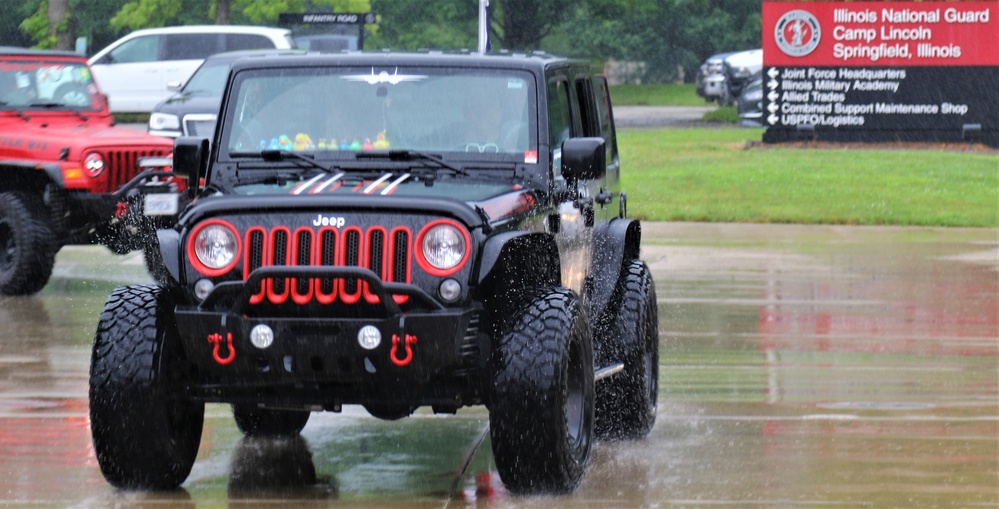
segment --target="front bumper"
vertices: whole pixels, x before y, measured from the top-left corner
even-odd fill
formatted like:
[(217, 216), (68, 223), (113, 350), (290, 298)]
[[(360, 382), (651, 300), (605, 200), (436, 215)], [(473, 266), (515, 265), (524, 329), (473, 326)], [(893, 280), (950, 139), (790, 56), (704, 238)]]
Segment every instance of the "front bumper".
[[(477, 327), (479, 308), (444, 308), (416, 286), (397, 283), (384, 283), (371, 271), (358, 267), (303, 267), (273, 266), (256, 269), (247, 280), (219, 284), (198, 307), (179, 306), (175, 311), (178, 330), (188, 358), (197, 367), (203, 384), (216, 386), (219, 395), (226, 392), (223, 388), (282, 386), (289, 384), (375, 384), (403, 380), (422, 384), (438, 375), (449, 375), (477, 361), (468, 357), (469, 346), (481, 341)], [(379, 299), (376, 311), (354, 316), (342, 310), (318, 310), (303, 315), (299, 308), (283, 317), (273, 311), (259, 317), (248, 302), (266, 280), (278, 278), (325, 278), (362, 280)], [(372, 348), (365, 348), (358, 339), (361, 328), (375, 329), (382, 340)], [(404, 294), (421, 305), (402, 310), (392, 298)], [(270, 333), (257, 335), (255, 345), (253, 330), (257, 327), (268, 328)], [(272, 342), (261, 341), (260, 337), (272, 337)]]
[(102, 244), (129, 245), (128, 251), (142, 246), (129, 246), (142, 228), (153, 229), (174, 224), (186, 201), (186, 195), (171, 179), (174, 173), (158, 170), (148, 170), (141, 173), (113, 193), (101, 194), (78, 191), (54, 194), (48, 203), (49, 207), (57, 211), (64, 244), (88, 244), (96, 242)]

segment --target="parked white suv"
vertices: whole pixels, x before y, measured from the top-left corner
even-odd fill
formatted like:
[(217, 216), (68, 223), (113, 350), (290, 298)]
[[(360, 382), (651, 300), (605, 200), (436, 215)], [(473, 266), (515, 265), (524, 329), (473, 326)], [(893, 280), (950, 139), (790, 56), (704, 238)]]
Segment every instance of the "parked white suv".
[(290, 30), (270, 27), (223, 25), (199, 25), (156, 28), (137, 30), (106, 47), (88, 60), (96, 81), (109, 99), (111, 112), (149, 112), (159, 103), (171, 95), (168, 83), (184, 83), (209, 55), (225, 51), (272, 48), (287, 49), (294, 47)]

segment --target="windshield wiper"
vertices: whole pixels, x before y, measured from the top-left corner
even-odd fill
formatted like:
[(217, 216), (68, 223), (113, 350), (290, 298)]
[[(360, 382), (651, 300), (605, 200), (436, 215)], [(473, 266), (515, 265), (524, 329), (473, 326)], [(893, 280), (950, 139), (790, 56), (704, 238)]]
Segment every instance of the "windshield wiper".
[(310, 156), (286, 150), (276, 149), (269, 149), (260, 151), (260, 156), (266, 161), (281, 161), (292, 160), (304, 162), (310, 166), (328, 172), (332, 171), (333, 167), (328, 167), (314, 160), (314, 156)]
[(356, 158), (382, 159), (386, 158), (392, 161), (403, 161), (424, 160), (433, 162), (458, 174), (467, 175), (467, 172), (461, 167), (449, 163), (437, 156), (416, 150), (403, 150), (390, 150), (383, 152), (361, 152), (356, 154)]
[(27, 105), (28, 108), (37, 108), (48, 109), (65, 108), (67, 112), (71, 112), (86, 122), (89, 118), (76, 108), (60, 102), (35, 102)]

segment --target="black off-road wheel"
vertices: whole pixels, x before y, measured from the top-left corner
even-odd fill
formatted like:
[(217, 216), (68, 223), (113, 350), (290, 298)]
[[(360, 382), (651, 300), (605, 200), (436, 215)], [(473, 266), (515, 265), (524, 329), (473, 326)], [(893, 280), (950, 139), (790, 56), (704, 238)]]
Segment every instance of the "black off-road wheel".
[(93, 442), (100, 469), (108, 482), (117, 487), (128, 489), (172, 489), (178, 487), (189, 475), (199, 448), (204, 416), (204, 403), (186, 398), (183, 393), (184, 377), (188, 370), (176, 330), (171, 299), (161, 288), (154, 286), (126, 286), (112, 293), (101, 315), (93, 347), (90, 377), (90, 413)]
[(591, 450), (594, 421), (594, 375), (590, 326), (576, 295), (569, 290), (560, 289), (533, 297), (519, 314), (510, 331), (504, 335), (495, 352), (490, 407), (490, 427), (494, 459), (501, 477), (508, 490), (518, 494), (541, 493), (564, 494), (573, 491), (580, 481), (588, 465)]
[(56, 252), (55, 239), (44, 206), (38, 198), (23, 192), (14, 191), (0, 193), (0, 294), (11, 295), (28, 295), (36, 293), (44, 287), (51, 276)]
[(599, 439), (610, 440), (641, 439), (648, 435), (655, 423), (658, 397), (658, 365), (659, 361), (658, 320), (658, 310), (654, 284), (648, 268), (642, 261), (631, 261), (622, 273), (613, 302), (617, 306), (614, 316), (602, 334), (601, 351), (598, 364), (604, 365), (615, 362), (623, 362), (625, 370), (597, 383), (596, 392), (596, 434)]
[(238, 428), (244, 435), (251, 437), (291, 437), (298, 436), (309, 420), (311, 413), (306, 410), (281, 410), (261, 408), (254, 404), (233, 404), (232, 409), (234, 418)]

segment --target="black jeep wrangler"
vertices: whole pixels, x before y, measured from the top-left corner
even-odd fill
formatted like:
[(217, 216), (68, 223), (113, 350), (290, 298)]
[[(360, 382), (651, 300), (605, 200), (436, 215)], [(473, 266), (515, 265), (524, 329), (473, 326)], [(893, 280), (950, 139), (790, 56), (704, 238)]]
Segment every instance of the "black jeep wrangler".
[(165, 271), (161, 286), (124, 286), (110, 296), (96, 330), (90, 378), (90, 413), (95, 451), (105, 478), (116, 487), (169, 488), (184, 482), (196, 458), (206, 402), (231, 403), (237, 426), (247, 435), (296, 435), (314, 411), (340, 411), (343, 404), (360, 404), (374, 417), (399, 420), (423, 405), (445, 414), (473, 404), (488, 407), (495, 465), (508, 489), (516, 493), (566, 493), (576, 488), (587, 466), (593, 438), (630, 439), (646, 437), (655, 422), (658, 388), (658, 319), (654, 284), (647, 266), (639, 258), (641, 223), (627, 217), (607, 82), (586, 63), (546, 56), (439, 54), (304, 55), (243, 60), (232, 65), (214, 140), (179, 138), (174, 147), (174, 172), (189, 177), (192, 199), (173, 228), (157, 232)]

